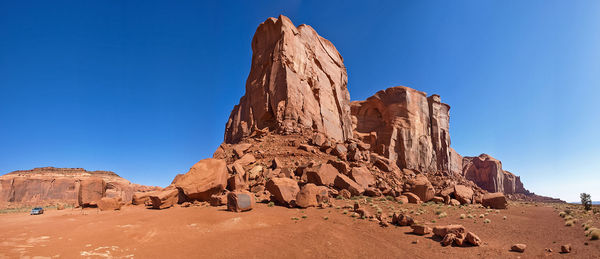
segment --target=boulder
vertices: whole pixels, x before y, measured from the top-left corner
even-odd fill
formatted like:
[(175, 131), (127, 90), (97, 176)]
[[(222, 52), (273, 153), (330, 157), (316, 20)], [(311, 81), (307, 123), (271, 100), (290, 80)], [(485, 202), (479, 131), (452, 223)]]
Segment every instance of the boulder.
[(342, 144), (339, 143), (335, 145), (332, 151), (332, 154), (339, 157), (340, 158), (344, 159), (346, 157), (347, 153), (347, 148)]
[(400, 226), (410, 226), (414, 224), (414, 219), (411, 217), (407, 215), (405, 215), (401, 213), (394, 213), (392, 216), (392, 224), (394, 224)]
[(463, 185), (455, 185), (454, 188), (454, 194), (456, 199), (462, 204), (470, 204), (472, 201), (474, 192), (471, 188)]
[(253, 194), (252, 193), (242, 192), (229, 192), (227, 195), (227, 208), (229, 211), (238, 212), (248, 211), (252, 209), (255, 205), (255, 199)]
[(442, 245), (445, 246), (451, 245), (456, 239), (457, 238), (456, 234), (451, 233), (447, 233), (443, 238), (441, 242)]
[(462, 233), (458, 233), (460, 234), (456, 234), (456, 236), (454, 240), (454, 244), (461, 247), (466, 245), (466, 234)]
[(402, 194), (407, 197), (409, 203), (419, 204), (422, 203), (421, 199), (416, 195), (412, 193), (408, 192)]
[(472, 232), (467, 232), (466, 237), (466, 241), (471, 244), (475, 246), (480, 246), (482, 243), (481, 239), (476, 235)]
[(511, 246), (511, 250), (517, 252), (523, 253), (527, 247), (525, 244), (515, 244)]
[(149, 192), (135, 192), (132, 198), (132, 204), (135, 205), (143, 205), (150, 201), (150, 196), (154, 194), (155, 192), (156, 191), (151, 191)]
[(327, 139), (323, 133), (317, 132), (313, 135), (313, 136), (311, 140), (312, 144), (319, 147), (323, 146), (327, 140)]
[(230, 177), (229, 178), (227, 182), (227, 189), (231, 191), (236, 191), (245, 190), (247, 189), (247, 185), (246, 182), (240, 174), (235, 174)]
[(306, 168), (305, 173), (307, 178), (307, 182), (322, 186), (333, 186), (335, 178), (339, 174), (337, 169), (330, 164), (324, 164), (319, 166), (311, 168)]
[(458, 206), (462, 204), (457, 200), (455, 199), (450, 199), (449, 204), (450, 205), (454, 206)]
[(370, 187), (365, 189), (364, 195), (371, 197), (378, 197), (382, 196), (382, 194), (380, 190), (374, 187)]
[(363, 166), (361, 167), (356, 167), (352, 168), (349, 174), (350, 177), (363, 188), (365, 189), (375, 184), (375, 178), (368, 169), (367, 167)]
[(209, 158), (200, 161), (193, 166), (189, 171), (174, 182), (174, 186), (181, 190), (190, 200), (209, 201), (211, 195), (222, 192), (227, 186), (227, 182), (228, 176), (226, 164), (225, 160)]
[(564, 244), (566, 245), (562, 245), (561, 248), (561, 253), (570, 253), (572, 249), (571, 245), (569, 244)]
[(234, 173), (241, 176), (245, 181), (246, 179), (246, 173), (243, 167), (240, 163), (235, 163), (232, 165), (233, 173)]
[(328, 197), (329, 197), (327, 188), (323, 186), (317, 186), (310, 183), (303, 186), (298, 193), (296, 197), (296, 205), (301, 208), (314, 207), (318, 206), (324, 202), (328, 202)]
[(161, 191), (154, 192), (153, 194), (149, 196), (152, 204), (152, 208), (155, 209), (163, 209), (168, 208), (178, 203), (179, 199), (179, 190), (175, 188), (169, 188), (171, 189), (166, 188), (165, 190)]
[(96, 177), (91, 177), (80, 181), (80, 186), (79, 190), (78, 199), (79, 206), (83, 207), (96, 206), (98, 201), (105, 196), (106, 187), (106, 183), (102, 178)]
[(262, 175), (264, 169), (263, 166), (259, 165), (255, 165), (257, 166), (252, 167), (252, 169), (251, 169), (247, 172), (247, 176), (249, 180), (253, 180), (257, 178)]
[(403, 204), (408, 204), (409, 202), (409, 200), (407, 196), (403, 195), (398, 195), (400, 196), (395, 197), (395, 200), (400, 203)]
[(241, 158), (235, 161), (234, 164), (238, 164), (242, 166), (246, 166), (252, 164), (256, 162), (256, 158), (252, 154), (248, 153), (249, 154), (244, 154)]
[(444, 198), (442, 197), (436, 196), (435, 195), (431, 201), (436, 202), (434, 203), (439, 203), (443, 204), (444, 202)]
[(328, 162), (326, 163), (330, 164), (337, 169), (339, 173), (346, 175), (349, 173), (350, 169), (347, 163), (343, 161), (328, 160)]
[(275, 200), (281, 204), (289, 206), (295, 206), (296, 198), (298, 193), (300, 189), (296, 181), (292, 179), (286, 178), (273, 178), (266, 183), (266, 189), (274, 196)]
[(482, 200), (482, 204), (484, 207), (488, 207), (494, 209), (506, 209), (508, 205), (507, 200), (504, 194), (502, 193), (488, 193), (483, 196)]
[(243, 157), (245, 153), (252, 145), (253, 144), (245, 143), (241, 143), (239, 144), (233, 145), (232, 149), (233, 149), (235, 155), (239, 158)]
[(429, 201), (434, 198), (435, 192), (435, 191), (432, 185), (427, 178), (423, 175), (419, 175), (414, 179), (408, 182), (411, 186), (411, 189), (408, 191), (416, 195), (420, 198), (421, 201), (425, 202)]
[(121, 209), (121, 199), (119, 198), (111, 198), (103, 197), (105, 198), (101, 198), (97, 203), (97, 207), (102, 211), (119, 210)]
[(212, 194), (209, 200), (209, 204), (212, 206), (219, 206), (226, 205), (227, 203), (227, 193), (221, 193), (217, 194)]
[(411, 232), (417, 235), (425, 235), (431, 233), (432, 229), (430, 227), (423, 225), (412, 225), (411, 227), (413, 231)]
[(363, 193), (364, 189), (359, 185), (348, 177), (344, 175), (340, 174), (338, 174), (335, 179), (334, 184), (335, 187), (339, 189), (344, 189), (349, 191), (352, 195), (357, 196)]
[(233, 109), (227, 122), (224, 140), (228, 143), (236, 143), (246, 136), (250, 136), (254, 129), (265, 129), (286, 134), (312, 130), (322, 133), (327, 137), (342, 143), (352, 137), (352, 121), (350, 115), (350, 97), (347, 88), (347, 73), (342, 58), (332, 43), (318, 35), (312, 27), (305, 25), (295, 26), (285, 15), (277, 18), (269, 18), (258, 27), (252, 41), (252, 64), (246, 84), (246, 93)]
[(352, 195), (347, 189), (342, 189), (339, 193), (340, 196), (346, 199), (350, 199)]
[(433, 228), (433, 231), (434, 235), (441, 237), (443, 237), (450, 233), (455, 234), (463, 233), (465, 232), (465, 228), (461, 225), (447, 225), (445, 226), (437, 226)]

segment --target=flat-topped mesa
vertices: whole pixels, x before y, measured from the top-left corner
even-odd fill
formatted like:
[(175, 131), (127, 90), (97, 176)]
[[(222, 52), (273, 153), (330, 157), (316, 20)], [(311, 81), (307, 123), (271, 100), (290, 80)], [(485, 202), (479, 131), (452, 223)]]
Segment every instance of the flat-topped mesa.
[(58, 175), (67, 177), (71, 176), (75, 177), (76, 176), (80, 176), (84, 175), (87, 176), (110, 177), (121, 177), (115, 173), (111, 171), (100, 171), (102, 170), (94, 171), (88, 171), (82, 168), (66, 168), (44, 167), (36, 168), (29, 170), (18, 170), (11, 172), (5, 175), (37, 176), (40, 175)]
[(226, 126), (224, 141), (228, 143), (237, 143), (244, 137), (249, 136), (254, 130), (267, 128), (272, 131), (285, 134), (301, 132), (306, 129), (316, 130), (335, 140), (342, 142), (352, 137), (352, 125), (350, 111), (350, 97), (347, 88), (347, 73), (341, 56), (332, 43), (318, 35), (313, 28), (307, 25), (294, 26), (288, 18), (280, 15), (278, 19), (270, 18), (258, 26), (252, 41), (253, 56), (251, 70), (246, 83), (246, 93), (232, 111)]
[(3, 204), (14, 203), (24, 205), (31, 205), (52, 204), (56, 202), (63, 203), (77, 204), (80, 206), (86, 206), (90, 205), (103, 197), (119, 198), (126, 202), (130, 202), (134, 193), (138, 191), (146, 191), (157, 190), (159, 187), (145, 186), (132, 183), (111, 171), (87, 171), (82, 168), (64, 168), (42, 167), (29, 170), (20, 170), (11, 172), (0, 176), (0, 208)]
[(378, 153), (395, 162), (401, 168), (407, 168), (427, 172), (444, 171), (459, 174), (462, 169), (462, 157), (450, 147), (449, 122), (449, 105), (442, 103), (438, 94), (427, 97), (426, 93), (410, 88), (402, 86), (398, 86), (382, 90), (366, 100), (352, 102), (351, 109), (354, 125), (354, 133), (356, 137), (371, 145), (371, 151)]

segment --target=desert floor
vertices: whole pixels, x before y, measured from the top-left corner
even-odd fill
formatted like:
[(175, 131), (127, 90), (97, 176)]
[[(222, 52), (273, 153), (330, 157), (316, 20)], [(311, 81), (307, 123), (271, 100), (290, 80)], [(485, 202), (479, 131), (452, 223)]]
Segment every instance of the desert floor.
[[(377, 222), (353, 217), (350, 209), (343, 209), (347, 205), (351, 205), (356, 201), (335, 199), (333, 207), (325, 208), (292, 209), (259, 203), (253, 211), (241, 213), (226, 212), (225, 207), (176, 207), (164, 210), (154, 210), (131, 206), (124, 207), (119, 211), (99, 211), (95, 209), (82, 209), (51, 210), (42, 215), (32, 216), (25, 213), (0, 215), (0, 258), (39, 258), (43, 257), (62, 258), (227, 258), (532, 258), (542, 257), (600, 258), (600, 241), (589, 241), (579, 223), (567, 228), (554, 205), (514, 203), (506, 210), (488, 210), (474, 205), (463, 207), (448, 207), (444, 205), (428, 205), (400, 204), (388, 201), (362, 201), (374, 211), (378, 208), (385, 213), (401, 210), (413, 214), (417, 221), (432, 226), (452, 223), (461, 224), (469, 231), (476, 233), (484, 243), (479, 247), (444, 247), (432, 235), (420, 236), (410, 234), (410, 227), (380, 227)], [(510, 252), (510, 246), (516, 243), (527, 244), (527, 250), (523, 253)], [(574, 250), (569, 254), (560, 254), (561, 244), (571, 244)], [(461, 214), (471, 215), (475, 218), (460, 219)], [(438, 214), (444, 211), (448, 216), (441, 218)], [(483, 223), (488, 218), (491, 223)]]

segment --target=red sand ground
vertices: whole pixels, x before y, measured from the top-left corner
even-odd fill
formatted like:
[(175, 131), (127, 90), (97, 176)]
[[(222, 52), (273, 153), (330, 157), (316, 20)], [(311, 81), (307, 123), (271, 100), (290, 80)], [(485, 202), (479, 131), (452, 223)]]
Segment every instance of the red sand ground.
[[(417, 211), (420, 207), (428, 212), (414, 217), (419, 221), (431, 225), (457, 223), (476, 233), (485, 243), (479, 247), (443, 247), (432, 236), (418, 236), (409, 234), (411, 228), (391, 226), (383, 229), (375, 222), (351, 217), (342, 213), (343, 209), (329, 208), (323, 209), (311, 208), (302, 210), (259, 204), (251, 212), (235, 213), (225, 211), (225, 207), (176, 207), (165, 210), (151, 210), (140, 207), (124, 207), (121, 211), (101, 212), (94, 209), (69, 209), (60, 211), (52, 210), (43, 215), (33, 216), (24, 213), (0, 215), (0, 258), (32, 257), (36, 256), (68, 258), (88, 257), (93, 258), (111, 257), (116, 258), (352, 258), (473, 258), (528, 258), (541, 257), (600, 258), (600, 241), (589, 241), (584, 235), (581, 226), (565, 227), (564, 221), (550, 205), (540, 204), (536, 205), (516, 204), (507, 210), (493, 211), (486, 216), (492, 222), (486, 225), (478, 215), (486, 213), (485, 209), (472, 207), (469, 213), (462, 208), (413, 205), (401, 205), (390, 202), (376, 202), (386, 213), (392, 205), (394, 210), (403, 209)], [(525, 243), (528, 247), (524, 254), (509, 252), (510, 246), (515, 243)], [(560, 245), (571, 243), (573, 248), (572, 254), (560, 254)], [(449, 216), (439, 220), (434, 212), (441, 209)], [(459, 214), (476, 214), (476, 219), (460, 219)], [(335, 205), (342, 206), (355, 202), (335, 200)], [(546, 252), (544, 248), (551, 248), (553, 252)]]

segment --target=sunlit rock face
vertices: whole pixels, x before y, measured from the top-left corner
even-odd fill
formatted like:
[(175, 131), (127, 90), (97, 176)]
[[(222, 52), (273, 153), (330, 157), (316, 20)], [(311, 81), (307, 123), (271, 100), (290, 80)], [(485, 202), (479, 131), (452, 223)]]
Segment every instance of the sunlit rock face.
[(286, 16), (279, 16), (279, 18), (269, 18), (258, 27), (252, 41), (253, 52), (251, 70), (246, 83), (246, 93), (232, 111), (226, 126), (224, 139), (226, 143), (234, 143), (251, 134), (254, 130), (267, 128), (280, 133), (296, 133), (307, 129), (316, 130), (335, 140), (342, 142), (352, 137), (350, 110), (350, 97), (347, 88), (347, 76), (342, 57), (332, 43), (317, 34), (313, 28), (307, 25), (294, 26)]
[(401, 168), (415, 169), (424, 172), (444, 171), (459, 175), (462, 170), (462, 157), (450, 147), (449, 122), (449, 105), (442, 103), (438, 95), (427, 96), (424, 92), (402, 86), (396, 86), (378, 92), (364, 101), (356, 101), (351, 103), (351, 109), (354, 122), (355, 136), (365, 142), (371, 144), (371, 150), (384, 156), (397, 164)]

